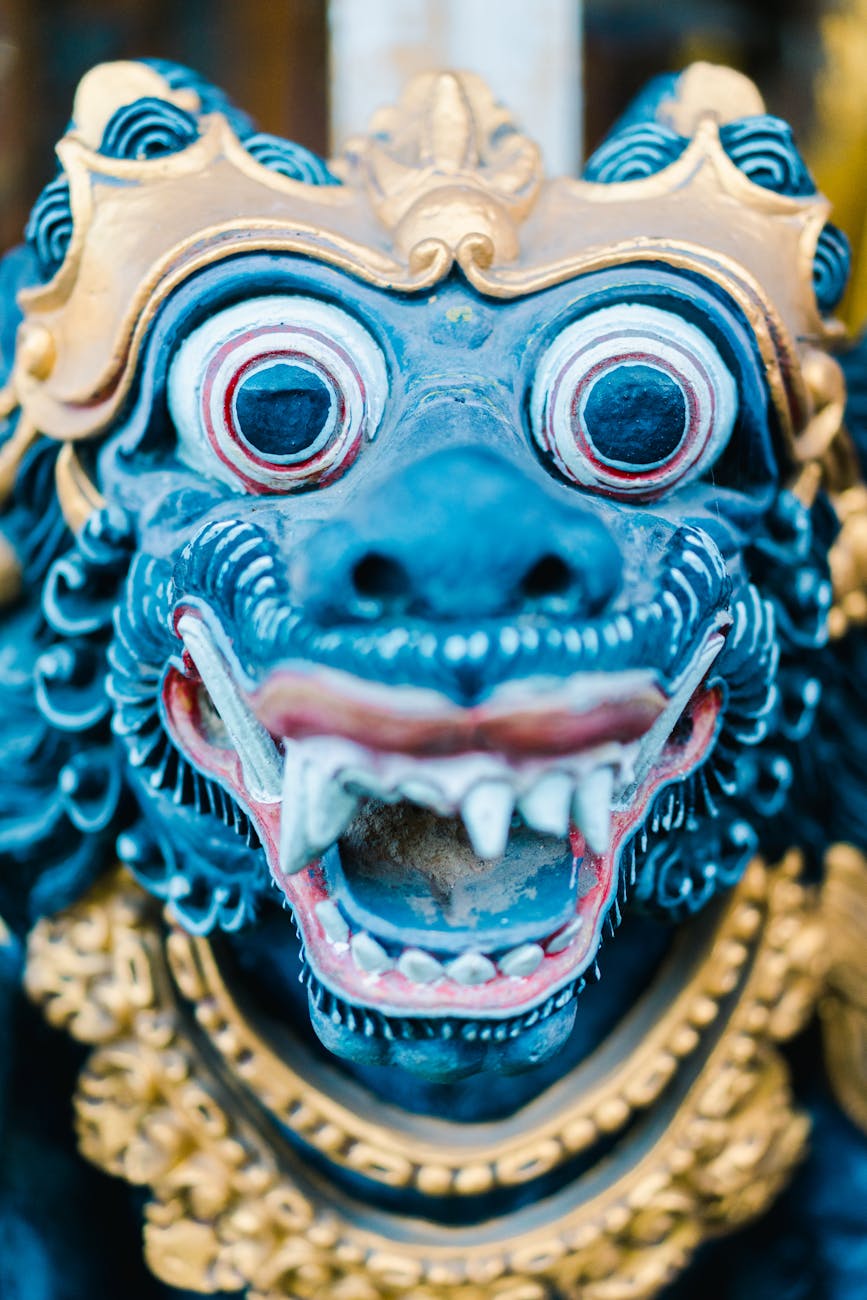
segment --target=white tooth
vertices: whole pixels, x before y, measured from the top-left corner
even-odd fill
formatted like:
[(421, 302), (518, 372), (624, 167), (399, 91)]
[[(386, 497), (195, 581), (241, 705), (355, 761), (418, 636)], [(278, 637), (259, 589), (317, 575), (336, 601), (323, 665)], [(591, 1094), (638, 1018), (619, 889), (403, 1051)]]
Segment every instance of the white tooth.
[(576, 786), (573, 802), (573, 815), (591, 850), (599, 854), (606, 852), (609, 846), (611, 821), (611, 800), (613, 789), (613, 770), (608, 767), (599, 767)]
[(541, 833), (564, 837), (568, 834), (572, 799), (573, 781), (566, 772), (553, 771), (543, 775), (519, 802), (519, 809), (527, 825)]
[(350, 932), (349, 927), (336, 904), (331, 899), (325, 899), (315, 905), (315, 913), (328, 939), (336, 943), (346, 943), (349, 939)]
[(506, 848), (514, 804), (514, 793), (507, 783), (499, 781), (483, 781), (470, 790), (462, 803), (461, 814), (475, 853), (483, 859), (492, 860), (502, 856)]
[(428, 984), (442, 977), (444, 973), (441, 963), (430, 954), (420, 949), (407, 949), (401, 955), (397, 964), (398, 969), (406, 978), (415, 983), (422, 984)]
[(420, 806), (445, 813), (447, 809), (447, 805), (440, 791), (432, 784), (421, 778), (409, 777), (401, 781), (398, 793), (411, 802)]
[(546, 943), (546, 951), (550, 954), (556, 954), (567, 948), (577, 936), (583, 926), (583, 920), (582, 916), (576, 916), (557, 934)]
[(340, 783), (305, 752), (303, 743), (286, 739), (285, 744), (286, 755), (284, 767), (280, 835), (280, 864), (284, 873), (292, 874), (302, 869), (334, 843), (355, 815), (359, 801), (358, 797), (347, 792)]
[(310, 842), (315, 845), (318, 852), (330, 847), (343, 832), (354, 816), (360, 801), (345, 789), (338, 781), (323, 774), (311, 763), (305, 767), (304, 791), (306, 803), (305, 814), (307, 835)]
[(365, 932), (360, 932), (353, 936), (350, 942), (350, 947), (356, 966), (365, 973), (378, 974), (390, 968), (392, 964), (391, 960), (382, 946), (370, 935)]
[(469, 986), (484, 984), (494, 978), (496, 974), (496, 969), (492, 961), (479, 952), (465, 952), (446, 967), (449, 977), (459, 984)]
[(223, 655), (215, 644), (207, 627), (199, 618), (191, 614), (184, 614), (178, 622), (178, 630), (239, 756), (246, 786), (254, 798), (263, 802), (276, 802), (280, 797), (280, 760), (276, 745), (267, 730), (253, 715), (236, 686)]
[(537, 943), (527, 943), (516, 948), (504, 955), (498, 963), (501, 972), (505, 975), (515, 977), (523, 977), (528, 976), (534, 972), (542, 961), (544, 955), (543, 950)]

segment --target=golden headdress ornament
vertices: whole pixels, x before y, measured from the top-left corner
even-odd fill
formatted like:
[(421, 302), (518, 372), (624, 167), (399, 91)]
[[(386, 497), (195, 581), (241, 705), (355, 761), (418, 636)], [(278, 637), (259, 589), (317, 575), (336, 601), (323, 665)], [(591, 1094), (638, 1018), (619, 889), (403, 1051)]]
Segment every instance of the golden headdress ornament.
[[(142, 340), (160, 307), (173, 290), (201, 268), (248, 251), (275, 250), (305, 255), (388, 290), (411, 293), (434, 285), (456, 265), (479, 293), (501, 299), (520, 296), (602, 267), (655, 260), (694, 271), (719, 282), (749, 317), (766, 361), (772, 392), (792, 438), (801, 434), (816, 404), (800, 378), (805, 358), (841, 328), (820, 311), (811, 282), (817, 245), (828, 216), (828, 202), (818, 193), (782, 194), (754, 182), (722, 148), (720, 129), (764, 108), (752, 82), (729, 70), (697, 65), (683, 74), (655, 117), (683, 141), (677, 157), (650, 174), (623, 181), (543, 177), (539, 149), (526, 138), (480, 79), (467, 73), (427, 74), (412, 81), (397, 106), (377, 113), (367, 135), (353, 139), (328, 170), (281, 166), (239, 128), (230, 108), (142, 63), (118, 63), (95, 68), (78, 87), (72, 124), (57, 147), (71, 222), (61, 261), (48, 282), (25, 291), (13, 385), (28, 426), (56, 439), (79, 440), (108, 428), (129, 389)], [(149, 151), (134, 134), (156, 104), (162, 129), (177, 132), (171, 149)], [(127, 132), (124, 149), (117, 147), (120, 120)], [(824, 454), (813, 437), (809, 458)], [(819, 386), (835, 387), (825, 370)]]

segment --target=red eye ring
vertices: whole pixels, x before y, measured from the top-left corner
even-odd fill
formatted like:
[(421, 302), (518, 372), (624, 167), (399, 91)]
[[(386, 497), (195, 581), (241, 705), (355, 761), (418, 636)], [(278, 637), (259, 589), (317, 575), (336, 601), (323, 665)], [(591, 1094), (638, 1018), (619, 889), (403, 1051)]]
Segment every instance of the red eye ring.
[[(239, 480), (251, 493), (284, 492), (330, 483), (353, 463), (365, 439), (374, 435), (388, 389), (384, 357), (367, 330), (341, 309), (307, 298), (267, 298), (245, 302), (217, 314), (187, 338), (171, 367), (169, 378), (169, 405), (178, 428), (182, 456), (213, 473), (219, 464), (221, 476)], [(239, 418), (238, 397), (257, 375), (278, 367), (289, 367), (302, 386), (291, 397), (315, 395), (315, 403), (301, 403), (299, 417), (292, 418), (291, 402), (287, 420), (285, 450), (280, 449), (281, 425), (266, 420), (262, 445), (251, 441)], [(305, 412), (311, 421), (311, 442), (298, 446), (299, 422)], [(205, 462), (204, 447), (213, 459), (209, 467)]]
[[(642, 304), (626, 304), (597, 310), (568, 326), (548, 347), (539, 365), (531, 397), (532, 427), (536, 441), (568, 480), (614, 497), (649, 500), (694, 477), (719, 454), (733, 427), (737, 406), (736, 384), (714, 344), (700, 329), (677, 314)], [(683, 433), (655, 461), (640, 460), (641, 445), (636, 446), (634, 459), (603, 454), (595, 444), (584, 417), (597, 384), (629, 367), (663, 376), (670, 397), (673, 393), (683, 410)], [(613, 409), (610, 427), (616, 431), (623, 414)], [(625, 439), (628, 425), (619, 445), (631, 455), (633, 449)], [(659, 446), (666, 440), (657, 436), (650, 444)]]
[[(202, 385), (202, 418), (206, 435), (217, 457), (253, 491), (278, 491), (313, 482), (324, 485), (349, 466), (358, 454), (364, 435), (365, 382), (347, 353), (332, 341), (311, 330), (297, 331), (279, 327), (265, 327), (246, 332), (226, 342), (210, 359)], [(310, 453), (268, 457), (251, 446), (240, 428), (235, 409), (236, 394), (245, 380), (271, 363), (291, 362), (315, 373), (330, 392), (333, 404), (324, 437), (318, 437)], [(322, 362), (332, 360), (329, 368)]]

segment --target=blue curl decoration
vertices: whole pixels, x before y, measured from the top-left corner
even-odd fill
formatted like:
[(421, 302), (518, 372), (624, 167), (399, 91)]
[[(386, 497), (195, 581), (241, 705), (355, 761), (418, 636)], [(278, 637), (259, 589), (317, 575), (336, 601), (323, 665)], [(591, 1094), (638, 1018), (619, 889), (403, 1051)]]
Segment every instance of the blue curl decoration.
[(756, 115), (723, 125), (719, 133), (722, 146), (731, 161), (755, 184), (783, 195), (798, 197), (807, 196), (816, 193), (816, 186), (796, 146), (791, 128), (784, 120), (769, 115)]
[(144, 160), (166, 156), (185, 150), (199, 138), (199, 129), (196, 117), (171, 103), (154, 97), (144, 97), (131, 104), (123, 106), (114, 113), (105, 128), (100, 149), (103, 155), (117, 159)]
[(607, 184), (643, 179), (664, 169), (679, 158), (687, 146), (688, 140), (667, 128), (652, 122), (640, 122), (625, 128), (609, 138), (595, 151), (586, 164), (583, 176), (588, 181)]
[(818, 305), (822, 314), (829, 314), (841, 300), (848, 281), (851, 255), (849, 242), (844, 232), (832, 224), (827, 222), (819, 235), (813, 265), (813, 284)]
[(141, 61), (161, 75), (172, 91), (184, 90), (191, 91), (199, 97), (201, 114), (220, 113), (226, 118), (235, 134), (244, 141), (255, 129), (248, 115), (237, 108), (225, 93), (198, 73), (184, 65), (168, 60), (156, 58), (146, 58)]
[(25, 239), (35, 254), (40, 275), (43, 280), (51, 279), (63, 262), (72, 236), (73, 224), (69, 187), (65, 174), (56, 176), (43, 190), (32, 209), (25, 231)]
[(258, 133), (249, 137), (245, 142), (246, 149), (257, 162), (286, 177), (313, 185), (335, 185), (341, 182), (331, 173), (322, 159), (301, 145), (267, 133)]

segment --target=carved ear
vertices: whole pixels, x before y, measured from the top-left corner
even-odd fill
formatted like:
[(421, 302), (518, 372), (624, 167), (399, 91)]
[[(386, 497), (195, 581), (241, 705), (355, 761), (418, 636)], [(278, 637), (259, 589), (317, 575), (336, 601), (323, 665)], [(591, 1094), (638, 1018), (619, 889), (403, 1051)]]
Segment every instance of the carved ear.
[(75, 94), (72, 118), (72, 127), (78, 137), (93, 150), (99, 149), (107, 125), (119, 109), (129, 106), (142, 99), (156, 99), (168, 102), (191, 113), (200, 111), (200, 96), (191, 88), (172, 88), (168, 80), (155, 68), (147, 63), (135, 61), (118, 61), (98, 65), (86, 73), (80, 82)]

